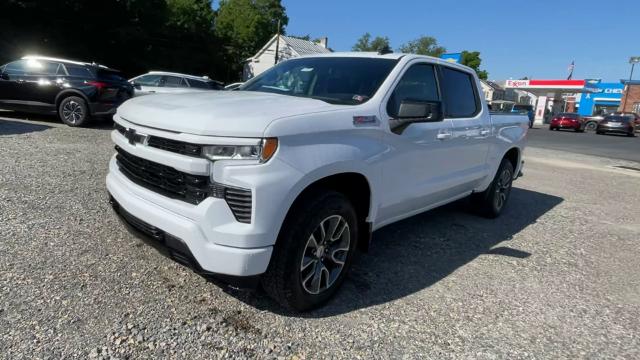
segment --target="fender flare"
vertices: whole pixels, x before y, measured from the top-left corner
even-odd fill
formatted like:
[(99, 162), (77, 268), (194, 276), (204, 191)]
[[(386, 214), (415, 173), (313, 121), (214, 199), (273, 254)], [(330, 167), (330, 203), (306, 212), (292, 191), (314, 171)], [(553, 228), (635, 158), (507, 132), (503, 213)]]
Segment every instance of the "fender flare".
[(84, 99), (87, 104), (87, 108), (89, 112), (90, 115), (92, 115), (91, 106), (89, 106), (90, 102), (88, 98), (85, 94), (78, 90), (74, 89), (65, 89), (58, 94), (55, 99), (55, 105), (56, 113), (58, 112), (58, 108), (62, 100), (67, 97), (72, 96), (78, 96)]

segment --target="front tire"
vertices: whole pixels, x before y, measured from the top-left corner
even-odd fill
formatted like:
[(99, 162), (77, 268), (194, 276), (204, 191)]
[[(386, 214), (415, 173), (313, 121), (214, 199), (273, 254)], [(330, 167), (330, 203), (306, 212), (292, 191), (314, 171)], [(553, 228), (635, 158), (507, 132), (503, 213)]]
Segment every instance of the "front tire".
[(347, 198), (342, 194), (332, 191), (322, 191), (303, 197), (291, 211), (281, 231), (268, 268), (262, 279), (262, 286), (268, 294), (284, 307), (300, 311), (305, 311), (318, 307), (331, 298), (341, 285), (350, 267), (356, 248), (358, 236), (358, 223), (355, 210)]
[(83, 98), (75, 96), (71, 96), (63, 99), (58, 106), (58, 114), (61, 120), (67, 125), (73, 127), (77, 127), (87, 125), (89, 118), (88, 106)]
[(493, 180), (489, 187), (483, 192), (471, 195), (471, 200), (477, 213), (482, 216), (488, 218), (496, 218), (501, 214), (508, 201), (510, 195), (514, 173), (513, 166), (509, 160), (503, 159)]

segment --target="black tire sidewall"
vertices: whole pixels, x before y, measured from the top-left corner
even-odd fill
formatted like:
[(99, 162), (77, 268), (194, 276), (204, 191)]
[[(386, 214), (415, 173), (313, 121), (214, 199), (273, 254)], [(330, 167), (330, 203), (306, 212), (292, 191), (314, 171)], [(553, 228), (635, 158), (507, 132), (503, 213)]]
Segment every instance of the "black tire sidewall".
[[(488, 199), (496, 216), (498, 216), (504, 209), (509, 199), (513, 182), (513, 178), (514, 172), (513, 165), (507, 159), (503, 159), (496, 175), (490, 187), (491, 191)], [(501, 208), (497, 208), (495, 202), (495, 197), (498, 196), (496, 192), (496, 188), (498, 185), (499, 178), (503, 175), (502, 174), (507, 168), (510, 173), (509, 190), (503, 204), (502, 204)]]
[[(69, 96), (61, 100), (58, 107), (58, 115), (62, 122), (69, 126), (73, 127), (77, 127), (85, 125), (88, 121), (89, 117), (88, 108), (86, 101), (82, 98), (77, 96)], [(63, 113), (63, 109), (64, 105), (70, 101), (74, 101), (78, 103), (82, 108), (84, 115), (82, 119), (74, 123), (68, 122), (64, 117)]]
[[(282, 246), (287, 252), (277, 252), (282, 258), (272, 260), (277, 261), (285, 261), (284, 267), (286, 276), (284, 280), (285, 291), (287, 299), (285, 305), (299, 311), (309, 310), (318, 307), (331, 298), (341, 285), (350, 269), (357, 246), (358, 232), (358, 224), (355, 210), (346, 197), (339, 193), (333, 192), (321, 194), (312, 206), (303, 210), (294, 212), (294, 216), (298, 215), (303, 217), (289, 229), (284, 229), (283, 237), (279, 239), (277, 246)], [(350, 230), (350, 249), (342, 272), (330, 288), (319, 294), (315, 295), (309, 293), (304, 290), (301, 281), (300, 265), (307, 240), (320, 223), (322, 221), (332, 215), (340, 215), (348, 222)]]

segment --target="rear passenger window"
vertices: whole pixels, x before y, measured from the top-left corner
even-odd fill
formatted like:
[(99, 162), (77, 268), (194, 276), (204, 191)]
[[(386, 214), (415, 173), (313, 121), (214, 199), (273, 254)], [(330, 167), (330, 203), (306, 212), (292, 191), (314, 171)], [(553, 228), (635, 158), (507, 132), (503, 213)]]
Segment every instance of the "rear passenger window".
[(205, 89), (209, 89), (213, 88), (207, 83), (208, 82), (191, 79), (189, 79), (187, 80), (190, 86), (190, 87), (194, 88)]
[(183, 78), (174, 76), (165, 76), (164, 79), (164, 86), (167, 87), (186, 87), (188, 86), (184, 80)]
[(474, 79), (472, 75), (465, 72), (460, 71), (447, 67), (442, 67), (442, 77), (441, 86), (445, 103), (445, 116), (449, 118), (461, 118), (474, 116), (478, 111), (478, 105), (473, 83)]
[(417, 64), (408, 69), (402, 77), (391, 96), (387, 105), (387, 113), (393, 117), (397, 116), (402, 100), (421, 101), (436, 101), (440, 99), (433, 65), (427, 64)]
[(66, 64), (65, 66), (69, 75), (72, 76), (80, 77), (85, 78), (92, 78), (94, 77), (92, 72), (88, 69), (86, 67), (75, 65)]

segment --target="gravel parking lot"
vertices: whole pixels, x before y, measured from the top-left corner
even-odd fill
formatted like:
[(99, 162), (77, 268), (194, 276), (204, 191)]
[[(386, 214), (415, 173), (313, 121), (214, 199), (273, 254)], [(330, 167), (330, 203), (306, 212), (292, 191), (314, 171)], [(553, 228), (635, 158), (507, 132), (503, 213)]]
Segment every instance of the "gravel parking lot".
[(320, 310), (302, 315), (284, 312), (264, 294), (233, 291), (209, 282), (163, 256), (124, 230), (107, 203), (104, 181), (108, 160), (113, 152), (109, 125), (72, 129), (51, 120), (29, 121), (3, 116), (0, 127), (0, 359), (55, 358), (282, 358), (286, 359), (347, 358), (481, 358), (640, 358), (640, 330), (640, 172), (611, 168), (618, 164), (640, 167), (634, 163), (533, 148), (527, 151), (525, 176), (516, 182), (507, 212), (497, 220), (482, 219), (467, 213), (463, 202), (417, 216), (376, 231), (372, 251), (360, 255), (349, 278), (336, 298)]

